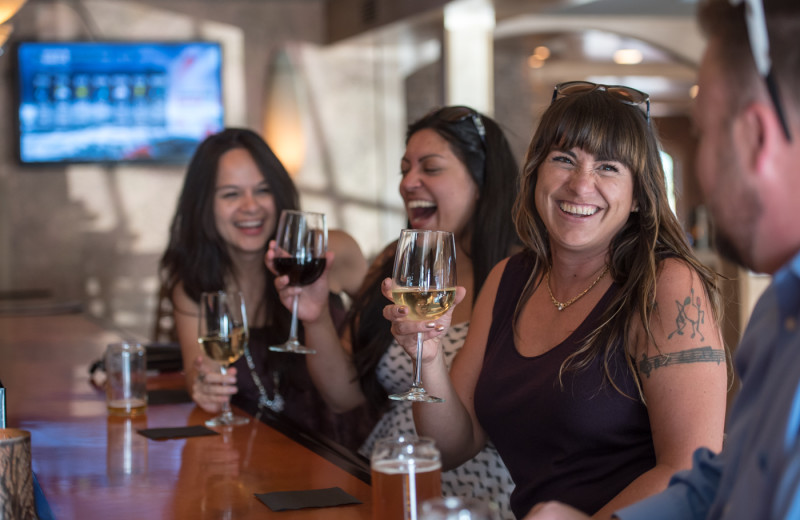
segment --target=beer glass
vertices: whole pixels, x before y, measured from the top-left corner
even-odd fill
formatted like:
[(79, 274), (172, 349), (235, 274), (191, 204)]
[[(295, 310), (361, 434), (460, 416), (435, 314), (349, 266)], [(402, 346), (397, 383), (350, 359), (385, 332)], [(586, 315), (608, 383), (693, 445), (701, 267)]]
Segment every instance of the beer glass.
[(425, 500), (441, 497), (441, 465), (440, 454), (432, 439), (410, 435), (402, 435), (394, 437), (379, 439), (372, 450), (371, 461), (373, 520), (417, 520), (419, 516), (419, 507)]

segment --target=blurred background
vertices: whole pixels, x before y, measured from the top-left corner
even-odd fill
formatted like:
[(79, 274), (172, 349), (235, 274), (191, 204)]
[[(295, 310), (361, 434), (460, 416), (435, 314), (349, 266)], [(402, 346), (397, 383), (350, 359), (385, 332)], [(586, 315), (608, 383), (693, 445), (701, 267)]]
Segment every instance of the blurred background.
[[(26, 164), (20, 152), (23, 125), (33, 109), (22, 110), (27, 92), (20, 69), (36, 60), (20, 55), (21, 42), (89, 42), (100, 45), (123, 42), (216, 42), (220, 52), (215, 80), (220, 89), (219, 124), (249, 127), (262, 133), (295, 178), (304, 209), (327, 212), (331, 226), (349, 230), (369, 258), (398, 235), (406, 220), (397, 187), (406, 125), (437, 105), (466, 104), (495, 117), (507, 132), (519, 163), (556, 82), (576, 80), (628, 85), (651, 94), (653, 121), (662, 137), (667, 178), (676, 212), (702, 258), (727, 277), (725, 337), (733, 346), (767, 277), (741, 271), (720, 260), (708, 249), (710, 232), (693, 171), (695, 147), (690, 118), (696, 71), (704, 43), (694, 20), (695, 1), (684, 0), (30, 0), (0, 0), (0, 114), (0, 255), (0, 312), (17, 313), (80, 309), (146, 338), (153, 334), (159, 284), (158, 265), (187, 164), (178, 160), (84, 159)], [(52, 65), (58, 54), (41, 54), (36, 64)], [(96, 135), (115, 137), (114, 130), (93, 127)], [(47, 86), (58, 101), (57, 84)], [(67, 134), (53, 134), (56, 144)]]

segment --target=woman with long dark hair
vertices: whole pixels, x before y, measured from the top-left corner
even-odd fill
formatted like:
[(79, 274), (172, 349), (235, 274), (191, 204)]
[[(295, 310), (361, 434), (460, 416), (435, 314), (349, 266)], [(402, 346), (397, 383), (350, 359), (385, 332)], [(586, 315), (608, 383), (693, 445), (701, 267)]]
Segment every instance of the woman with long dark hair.
[[(408, 127), (405, 153), (401, 161), (400, 193), (404, 201), (410, 228), (452, 231), (455, 237), (458, 279), (467, 289), (467, 303), (458, 307), (454, 319), (454, 326), (443, 341), (445, 354), (449, 360), (462, 345), (472, 315), (472, 296), (479, 291), (493, 265), (513, 251), (518, 243), (511, 219), (511, 213), (518, 169), (503, 132), (493, 120), (467, 107), (453, 106), (434, 110)], [(348, 327), (341, 342), (337, 337), (325, 296), (329, 289), (325, 277), (314, 285), (301, 288), (287, 287), (285, 277), (277, 278), (277, 284), (284, 305), (290, 305), (293, 294), (301, 293), (299, 314), (306, 330), (306, 344), (317, 349), (317, 354), (306, 359), (315, 384), (332, 409), (344, 412), (366, 403), (380, 419), (360, 451), (368, 457), (376, 438), (414, 431), (410, 402), (389, 401), (388, 394), (406, 390), (410, 385), (413, 371), (411, 360), (393, 340), (389, 324), (381, 317), (385, 301), (381, 293), (381, 280), (391, 275), (396, 243), (391, 243), (374, 261), (362, 287), (354, 299)], [(487, 446), (471, 460), (455, 470), (442, 473), (443, 494), (474, 496), (499, 503), (505, 519), (509, 517), (507, 498), (513, 485), (493, 446)]]
[[(268, 346), (284, 341), (288, 334), (290, 314), (281, 304), (274, 283), (274, 275), (264, 266), (264, 257), (269, 241), (275, 238), (278, 219), (283, 209), (298, 209), (298, 193), (286, 170), (264, 140), (252, 130), (231, 128), (208, 137), (198, 147), (189, 165), (170, 230), (169, 244), (161, 260), (162, 276), (173, 303), (175, 326), (182, 352), (187, 388), (197, 404), (207, 411), (216, 413), (233, 393), (288, 415), (306, 427), (319, 428), (325, 416), (324, 404), (313, 388), (302, 360), (286, 354), (268, 352)], [(244, 294), (250, 327), (250, 337), (244, 356), (237, 361), (227, 375), (220, 374), (216, 365), (202, 354), (197, 342), (198, 302), (202, 291), (240, 291)], [(342, 291), (354, 293), (360, 285), (367, 266), (359, 247), (350, 236), (340, 231), (330, 230), (329, 247), (338, 255), (330, 270), (330, 299), (340, 322), (345, 312), (334, 295)]]

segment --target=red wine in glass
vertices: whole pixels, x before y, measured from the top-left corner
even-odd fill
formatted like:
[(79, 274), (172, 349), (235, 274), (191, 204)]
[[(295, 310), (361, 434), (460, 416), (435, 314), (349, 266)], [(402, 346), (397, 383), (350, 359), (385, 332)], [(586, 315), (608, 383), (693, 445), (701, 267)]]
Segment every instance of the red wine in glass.
[(274, 266), (277, 272), (281, 275), (288, 275), (289, 279), (289, 285), (294, 286), (298, 286), (309, 285), (318, 279), (323, 272), (326, 266), (326, 258), (304, 258), (287, 257), (283, 258), (274, 258)]
[[(274, 268), (281, 275), (288, 275), (290, 285), (295, 286), (309, 285), (320, 277), (326, 267), (327, 233), (325, 214), (290, 210), (283, 210), (280, 217), (275, 246)], [(297, 327), (297, 311), (299, 295), (295, 295), (293, 301), (290, 337), (285, 343), (269, 347), (271, 351), (311, 354), (315, 353), (314, 349), (303, 346), (298, 340)]]

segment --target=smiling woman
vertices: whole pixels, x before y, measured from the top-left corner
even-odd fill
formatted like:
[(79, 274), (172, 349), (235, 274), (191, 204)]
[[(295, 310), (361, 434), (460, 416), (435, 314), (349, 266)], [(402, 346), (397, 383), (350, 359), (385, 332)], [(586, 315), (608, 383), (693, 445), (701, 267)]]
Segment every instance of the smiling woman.
[[(233, 394), (283, 413), (299, 424), (328, 435), (346, 434), (341, 425), (335, 423), (311, 383), (303, 361), (294, 357), (268, 353), (268, 346), (283, 340), (287, 336), (290, 316), (281, 306), (273, 283), (274, 277), (264, 266), (264, 257), (269, 241), (275, 237), (278, 215), (284, 209), (298, 209), (298, 195), (292, 180), (273, 152), (259, 135), (247, 129), (228, 129), (207, 138), (198, 148), (189, 166), (170, 231), (170, 240), (161, 262), (165, 285), (172, 299), (177, 334), (181, 347), (187, 388), (198, 406), (215, 413)], [(220, 290), (243, 292), (250, 328), (250, 337), (243, 357), (233, 364), (227, 375), (222, 375), (208, 358), (202, 356), (197, 342), (198, 302), (202, 292)], [(329, 271), (334, 290), (355, 293), (366, 271), (366, 263), (356, 242), (345, 232), (331, 230), (330, 246), (336, 257)], [(327, 295), (341, 320), (345, 310), (336, 294)]]
[(469, 333), (450, 371), (441, 352), (461, 304), (438, 320), (434, 329), (408, 320), (400, 307), (389, 305), (383, 314), (393, 321), (392, 332), (410, 355), (416, 353), (416, 334), (423, 331), (423, 384), (427, 391), (446, 400), (440, 406), (416, 406), (414, 417), (418, 434), (434, 437), (442, 455), (443, 469), (459, 466), (491, 440), (506, 463), (516, 485), (510, 501), (516, 517), (523, 518), (538, 502), (560, 500), (598, 519), (609, 518), (616, 509), (663, 489), (674, 472), (690, 466), (692, 452), (699, 447), (721, 448), (727, 386), (725, 352), (717, 325), (719, 292), (715, 274), (696, 259), (668, 202), (657, 139), (642, 106), (647, 94), (632, 99), (617, 96), (628, 87), (582, 84), (580, 89), (557, 88), (528, 149), (515, 206), (515, 224), (526, 250), (500, 262), (487, 277), (473, 310)]

